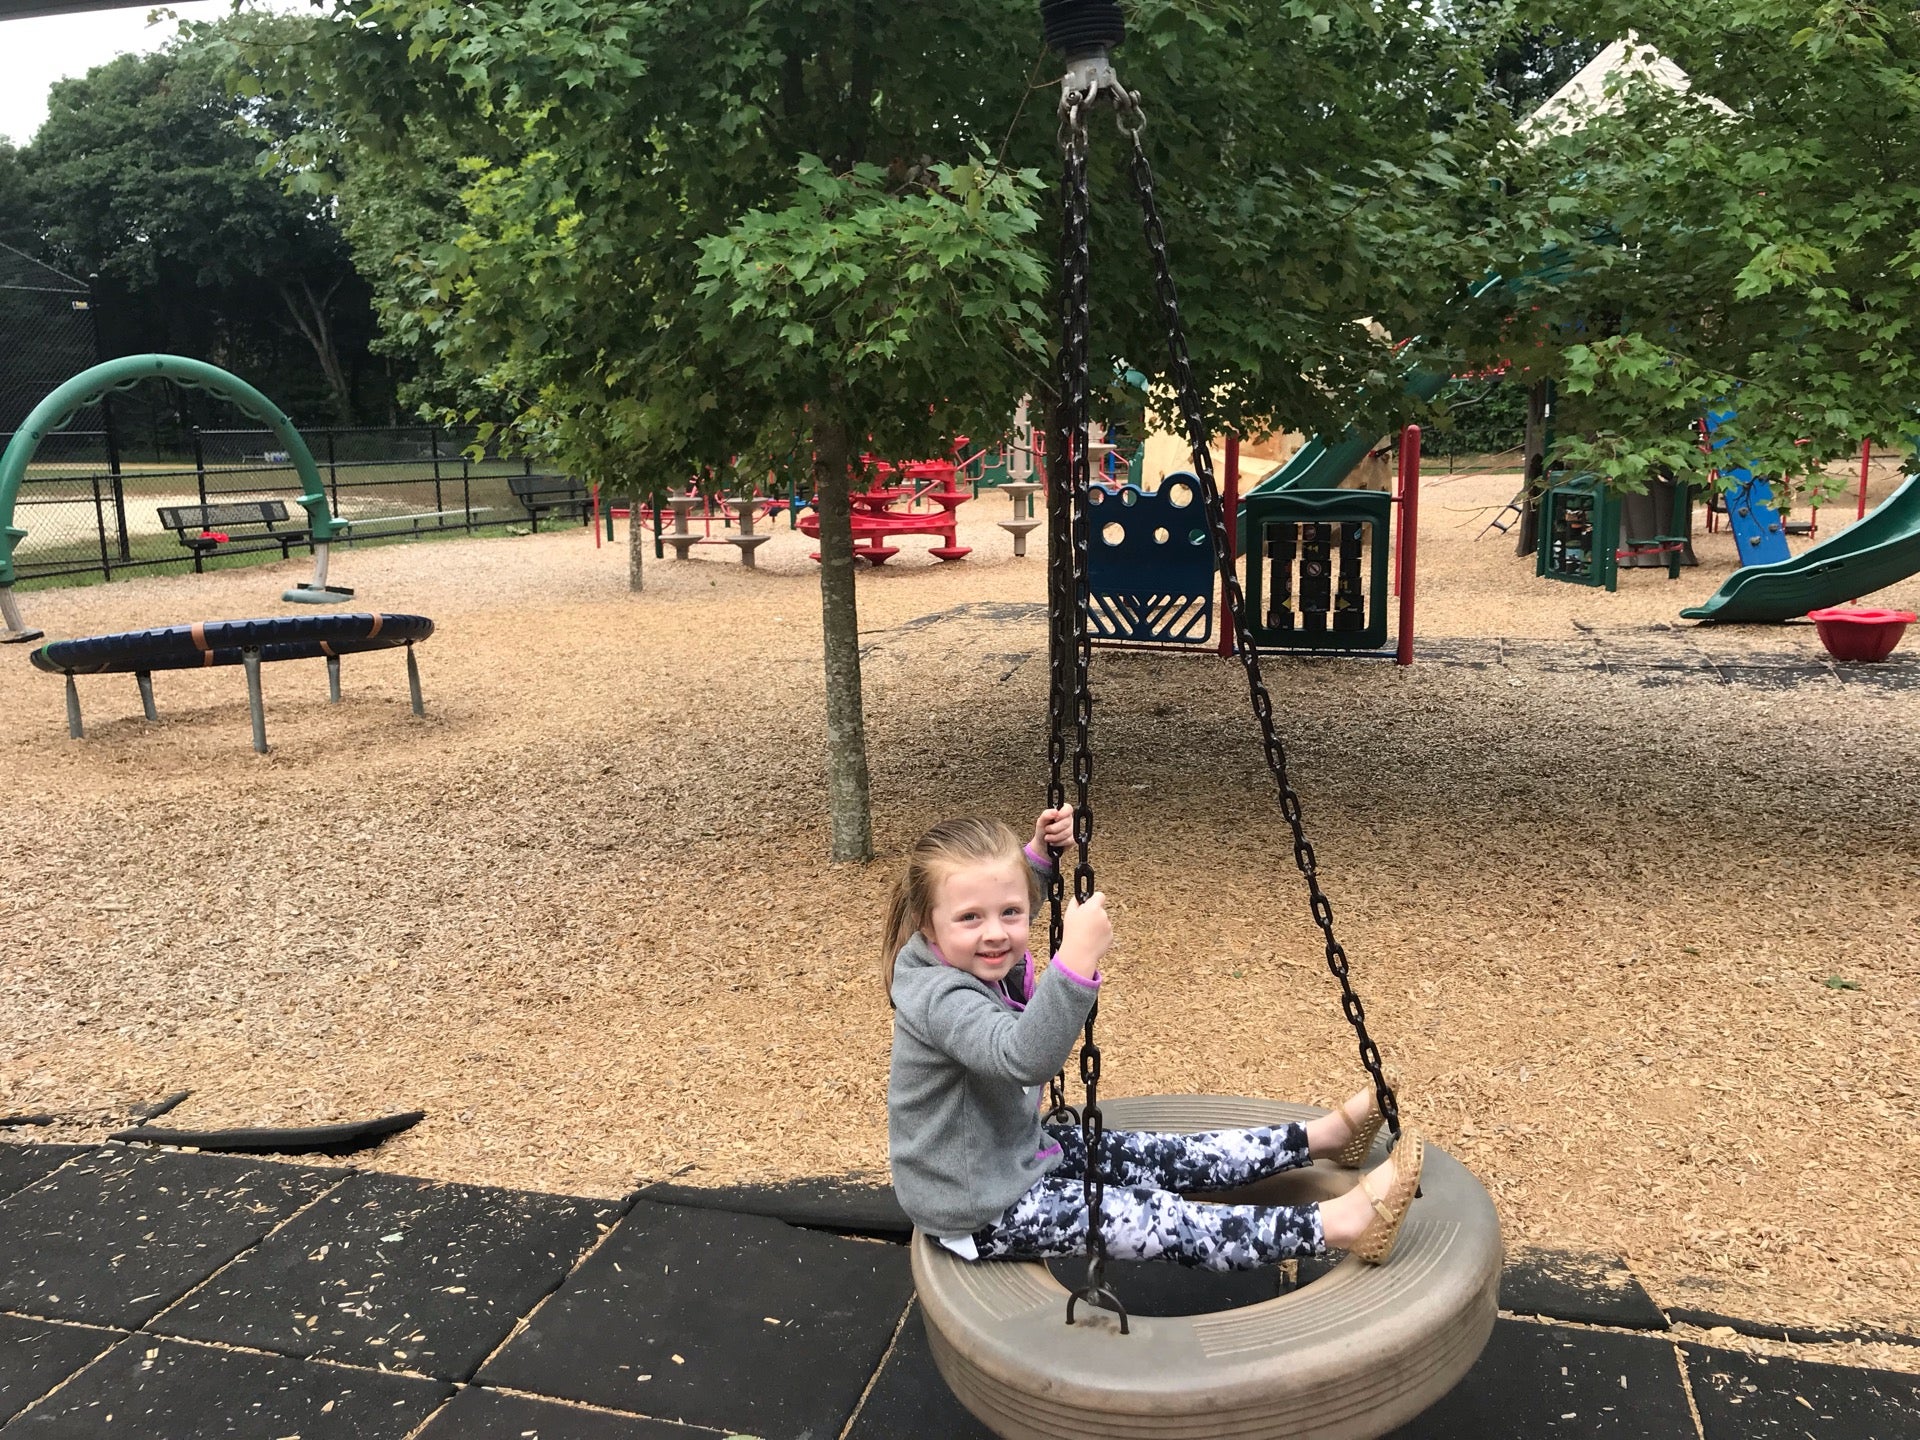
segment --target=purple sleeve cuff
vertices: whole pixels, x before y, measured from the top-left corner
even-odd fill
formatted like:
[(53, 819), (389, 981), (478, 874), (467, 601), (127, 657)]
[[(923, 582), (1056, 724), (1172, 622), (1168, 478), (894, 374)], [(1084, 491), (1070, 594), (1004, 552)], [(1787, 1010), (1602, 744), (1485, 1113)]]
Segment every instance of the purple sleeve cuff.
[(1023, 851), (1030, 862), (1036, 869), (1050, 873), (1055, 868), (1051, 859), (1044, 851), (1036, 853), (1033, 843), (1029, 842), (1023, 846)]
[(1056, 953), (1049, 968), (1058, 972), (1065, 979), (1084, 988), (1098, 990), (1104, 977), (1098, 970), (1091, 979), (1082, 977), (1068, 967), (1058, 963), (1058, 958)]

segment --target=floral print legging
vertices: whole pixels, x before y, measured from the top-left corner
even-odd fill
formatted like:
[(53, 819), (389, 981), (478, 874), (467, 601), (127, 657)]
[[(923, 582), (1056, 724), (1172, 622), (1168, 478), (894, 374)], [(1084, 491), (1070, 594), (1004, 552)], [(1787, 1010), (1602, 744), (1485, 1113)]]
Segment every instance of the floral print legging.
[[(1200, 1133), (1108, 1132), (1102, 1137), (1101, 1172), (1105, 1181), (1101, 1223), (1109, 1255), (1120, 1260), (1163, 1260), (1215, 1271), (1247, 1270), (1325, 1251), (1319, 1207), (1281, 1207), (1195, 1203), (1174, 1192), (1224, 1190), (1309, 1163), (1305, 1127), (1293, 1122), (1283, 1126)], [(1079, 1129), (1048, 1125), (1048, 1137), (1062, 1147), (1063, 1165), (1037, 1182), (1000, 1217), (972, 1235), (980, 1259), (1031, 1259), (1077, 1253), (1086, 1247), (1087, 1209), (1084, 1198), (1085, 1148)]]

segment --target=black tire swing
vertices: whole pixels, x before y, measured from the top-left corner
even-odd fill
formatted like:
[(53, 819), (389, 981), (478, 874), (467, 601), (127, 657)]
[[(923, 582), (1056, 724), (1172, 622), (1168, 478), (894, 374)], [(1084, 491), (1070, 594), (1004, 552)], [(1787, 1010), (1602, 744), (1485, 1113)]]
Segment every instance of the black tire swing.
[[(1068, 1293), (1040, 1262), (967, 1262), (916, 1232), (911, 1262), (936, 1364), (949, 1386), (975, 1417), (1006, 1440), (1282, 1439), (1370, 1440), (1411, 1419), (1451, 1389), (1475, 1362), (1494, 1326), (1502, 1251), (1498, 1220), (1484, 1187), (1457, 1161), (1429, 1143), (1421, 1188), (1389, 1264), (1369, 1267), (1349, 1257), (1309, 1286), (1252, 1306), (1202, 1316), (1129, 1316), (1106, 1280), (1099, 1172), (1090, 1162), (1085, 1180), (1089, 1227), (1087, 1281)], [(1089, 484), (1087, 117), (1099, 102), (1111, 104), (1132, 147), (1131, 166), (1168, 332), (1170, 362), (1226, 602), (1268, 760), (1327, 956), (1391, 1137), (1400, 1136), (1398, 1105), (1353, 986), (1292, 786), (1227, 543), (1228, 533), (1143, 145), (1139, 97), (1121, 87), (1107, 56), (1125, 36), (1118, 0), (1041, 0), (1048, 44), (1068, 59), (1060, 107), (1063, 163), (1062, 317), (1058, 403), (1053, 413), (1049, 490), (1049, 806), (1066, 804), (1067, 727), (1073, 728), (1075, 897), (1093, 894), (1088, 603)], [(1051, 1118), (1078, 1119), (1090, 1158), (1109, 1119), (1126, 1129), (1189, 1132), (1308, 1120), (1324, 1112), (1315, 1107), (1233, 1096), (1149, 1096), (1099, 1103), (1100, 1061), (1094, 1007), (1078, 1060), (1085, 1097), (1076, 1117), (1056, 1077)], [(1356, 1174), (1317, 1163), (1219, 1198), (1239, 1203), (1310, 1204), (1350, 1189)], [(1049, 881), (1050, 950), (1058, 950), (1065, 889), (1062, 854)]]

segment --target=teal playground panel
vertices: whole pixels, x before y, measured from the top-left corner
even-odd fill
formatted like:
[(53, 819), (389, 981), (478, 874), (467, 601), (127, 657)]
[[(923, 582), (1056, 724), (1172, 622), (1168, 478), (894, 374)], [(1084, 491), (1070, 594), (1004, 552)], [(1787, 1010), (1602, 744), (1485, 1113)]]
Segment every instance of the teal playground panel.
[(1536, 576), (1617, 591), (1619, 559), (1650, 555), (1663, 558), (1669, 580), (1677, 578), (1689, 541), (1691, 491), (1685, 486), (1675, 486), (1673, 507), (1666, 533), (1622, 543), (1623, 515), (1622, 498), (1597, 475), (1584, 474), (1554, 483), (1542, 494), (1536, 556)]
[[(1252, 643), (1270, 649), (1361, 653), (1388, 649), (1390, 595), (1400, 601), (1392, 646), (1396, 663), (1412, 664), (1415, 539), (1417, 532), (1420, 433), (1411, 425), (1401, 433), (1399, 477), (1395, 493), (1369, 489), (1260, 490), (1240, 502), (1230, 477), (1225, 494)], [(1217, 575), (1197, 479), (1190, 471), (1166, 475), (1154, 493), (1138, 485), (1093, 486), (1089, 554), (1090, 630), (1096, 644), (1198, 650), (1214, 637)], [(1221, 654), (1228, 653), (1226, 619), (1221, 620)], [(1396, 531), (1394, 506), (1402, 507)]]
[(1374, 650), (1387, 645), (1393, 495), (1375, 490), (1273, 491), (1249, 496), (1243, 507), (1243, 578), (1250, 638), (1260, 646), (1295, 649)]
[(1617, 546), (1620, 529), (1620, 505), (1618, 497), (1596, 475), (1584, 474), (1552, 484), (1542, 493), (1536, 555), (1536, 576), (1612, 591), (1617, 590)]

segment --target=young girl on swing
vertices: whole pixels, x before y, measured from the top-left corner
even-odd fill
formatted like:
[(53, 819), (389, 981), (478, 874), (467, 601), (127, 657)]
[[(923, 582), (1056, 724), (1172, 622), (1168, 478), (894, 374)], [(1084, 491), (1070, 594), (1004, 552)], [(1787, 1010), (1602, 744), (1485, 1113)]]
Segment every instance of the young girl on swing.
[[(893, 887), (884, 936), (883, 970), (895, 1016), (888, 1101), (892, 1179), (902, 1207), (916, 1226), (967, 1260), (1055, 1257), (1084, 1250), (1088, 1223), (1082, 1188), (1086, 1159), (1079, 1128), (1043, 1125), (1038, 1113), (1044, 1083), (1062, 1067), (1095, 1001), (1112, 932), (1102, 893), (1067, 908), (1059, 951), (1036, 983), (1027, 935), (1051, 864), (1046, 847), (1071, 842), (1072, 810), (1043, 810), (1028, 845), (998, 820), (958, 819), (937, 824), (915, 843)], [(1408, 1131), (1390, 1159), (1337, 1199), (1300, 1207), (1204, 1204), (1185, 1200), (1181, 1192), (1225, 1190), (1322, 1158), (1351, 1169), (1361, 1165), (1382, 1122), (1372, 1091), (1363, 1089), (1337, 1110), (1307, 1123), (1198, 1134), (1106, 1132), (1099, 1161), (1105, 1185), (1101, 1223), (1109, 1255), (1122, 1260), (1162, 1259), (1218, 1271), (1250, 1269), (1340, 1248), (1373, 1265), (1386, 1262), (1418, 1185), (1423, 1143)]]

